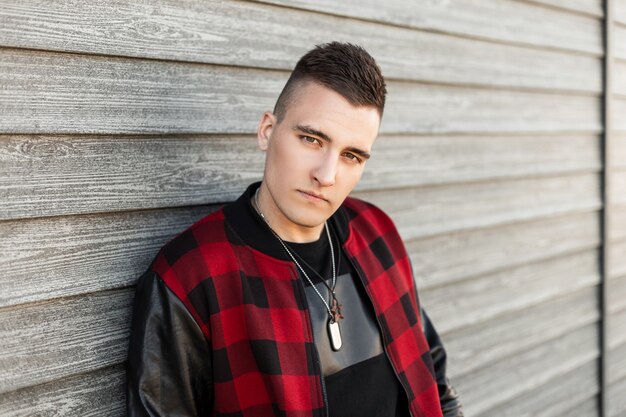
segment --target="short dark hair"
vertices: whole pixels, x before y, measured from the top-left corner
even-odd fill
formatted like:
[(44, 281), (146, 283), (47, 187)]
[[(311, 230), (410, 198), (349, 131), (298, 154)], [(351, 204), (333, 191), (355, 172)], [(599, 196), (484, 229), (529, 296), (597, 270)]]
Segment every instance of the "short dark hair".
[(308, 82), (314, 82), (331, 89), (344, 97), (354, 106), (371, 106), (376, 108), (382, 118), (385, 103), (386, 89), (384, 79), (380, 69), (373, 57), (362, 47), (348, 43), (332, 42), (319, 45), (305, 54), (297, 63), (281, 93), (278, 98), (274, 109), (274, 113), (279, 121), (284, 117), (296, 91)]

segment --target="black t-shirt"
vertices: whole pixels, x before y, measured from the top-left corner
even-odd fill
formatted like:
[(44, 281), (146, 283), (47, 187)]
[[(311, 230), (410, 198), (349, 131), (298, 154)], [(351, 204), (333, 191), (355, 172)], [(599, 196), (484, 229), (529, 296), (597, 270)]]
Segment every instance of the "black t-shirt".
[[(380, 333), (370, 300), (365, 293), (365, 289), (349, 259), (343, 254), (331, 227), (331, 234), (338, 269), (335, 290), (344, 318), (339, 321), (343, 343), (342, 348), (336, 352), (331, 349), (327, 328), (329, 317), (326, 307), (307, 279), (303, 278), (316, 344), (320, 357), (330, 415), (332, 417), (374, 416), (379, 417), (409, 417), (406, 395), (398, 380), (384, 351)], [(330, 306), (329, 289), (323, 284), (321, 278), (312, 269), (325, 278), (328, 286), (332, 285), (331, 251), (325, 231), (316, 242), (300, 244), (288, 242), (288, 247), (297, 254), (296, 258), (316, 288)]]

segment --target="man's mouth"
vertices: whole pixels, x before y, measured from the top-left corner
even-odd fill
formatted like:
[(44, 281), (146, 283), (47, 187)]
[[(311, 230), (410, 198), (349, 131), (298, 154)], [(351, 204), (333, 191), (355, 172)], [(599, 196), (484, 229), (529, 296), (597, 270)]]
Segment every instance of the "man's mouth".
[(299, 192), (303, 194), (306, 197), (312, 200), (313, 201), (320, 201), (328, 202), (324, 195), (309, 191), (299, 190)]

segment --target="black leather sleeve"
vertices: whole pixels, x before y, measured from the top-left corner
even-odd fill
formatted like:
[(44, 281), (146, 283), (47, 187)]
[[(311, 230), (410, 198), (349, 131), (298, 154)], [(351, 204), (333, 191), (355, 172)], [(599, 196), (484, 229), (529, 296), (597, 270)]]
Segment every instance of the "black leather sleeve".
[(178, 297), (169, 290), (161, 278), (155, 273), (149, 271), (138, 280), (134, 305), (127, 366), (126, 381), (127, 413), (128, 417), (141, 416), (206, 416), (211, 414), (213, 390), (211, 375), (211, 361), (209, 345), (198, 325)]
[(425, 335), (430, 348), (430, 352), (433, 362), (442, 411), (444, 417), (464, 417), (464, 412), (458, 395), (448, 379), (446, 375), (447, 355), (442, 342), (431, 321), (422, 307), (421, 313)]

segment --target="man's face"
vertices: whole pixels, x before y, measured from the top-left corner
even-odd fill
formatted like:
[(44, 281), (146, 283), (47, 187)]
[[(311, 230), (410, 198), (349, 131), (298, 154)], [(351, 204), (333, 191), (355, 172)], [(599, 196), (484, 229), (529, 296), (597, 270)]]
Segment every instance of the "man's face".
[(328, 88), (309, 81), (295, 93), (282, 120), (278, 123), (274, 115), (267, 111), (259, 124), (258, 135), (259, 147), (266, 152), (266, 158), (264, 178), (260, 192), (260, 205), (272, 228), (284, 239), (292, 241), (310, 241), (318, 238), (324, 223), (337, 209), (359, 181), (379, 128), (380, 116), (375, 107), (355, 107), (339, 94)]

